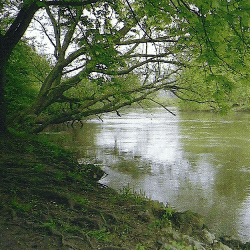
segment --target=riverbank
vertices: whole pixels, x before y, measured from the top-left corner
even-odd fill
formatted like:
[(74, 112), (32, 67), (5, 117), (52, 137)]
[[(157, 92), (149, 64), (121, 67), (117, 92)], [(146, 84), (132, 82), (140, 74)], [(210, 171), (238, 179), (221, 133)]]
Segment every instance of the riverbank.
[(118, 192), (99, 184), (98, 180), (105, 174), (97, 165), (79, 165), (72, 153), (43, 141), (39, 141), (34, 138), (18, 135), (10, 135), (0, 138), (0, 190), (1, 194), (0, 201), (0, 249), (53, 249), (132, 249), (158, 249), (163, 250), (172, 249), (250, 249), (250, 245), (231, 240), (227, 238), (219, 239), (207, 229), (201, 216), (190, 211), (180, 213), (157, 202), (147, 199), (139, 194), (133, 193), (128, 187)]

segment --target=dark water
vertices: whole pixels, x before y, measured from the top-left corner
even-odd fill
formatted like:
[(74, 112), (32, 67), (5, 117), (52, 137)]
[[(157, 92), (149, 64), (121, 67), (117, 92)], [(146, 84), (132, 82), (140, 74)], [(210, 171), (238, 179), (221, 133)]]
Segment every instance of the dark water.
[(128, 184), (137, 191), (142, 190), (147, 196), (165, 203), (169, 203), (174, 207), (182, 211), (190, 209), (205, 216), (207, 226), (219, 235), (230, 235), (244, 241), (250, 241), (250, 114), (244, 113), (234, 114), (224, 117), (209, 113), (189, 113), (178, 112), (176, 117), (161, 109), (153, 109), (148, 111), (138, 110), (128, 110), (121, 113), (123, 117), (119, 117), (115, 114), (108, 114), (103, 117), (103, 122), (97, 119), (85, 122), (83, 128), (67, 129), (53, 132), (54, 138), (67, 147), (77, 149), (80, 161), (89, 161), (101, 164), (108, 175), (101, 182), (116, 189), (120, 189)]

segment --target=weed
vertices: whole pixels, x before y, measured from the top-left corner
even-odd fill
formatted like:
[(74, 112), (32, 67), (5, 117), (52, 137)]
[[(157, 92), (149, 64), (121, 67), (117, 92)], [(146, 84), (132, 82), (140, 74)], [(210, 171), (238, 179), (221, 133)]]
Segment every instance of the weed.
[(4, 208), (4, 204), (5, 205), (3, 201), (1, 201), (0, 204), (0, 209)]
[(31, 183), (33, 183), (33, 185), (37, 185), (38, 183), (42, 181), (42, 178), (38, 177), (39, 176), (35, 176), (29, 179), (30, 184)]
[(132, 227), (131, 227), (128, 225), (124, 225), (123, 227), (123, 231), (122, 229), (123, 233), (127, 233), (131, 231)]
[(106, 226), (107, 224), (107, 223), (105, 218), (102, 213), (101, 211), (100, 214), (100, 215), (105, 224)]
[(12, 187), (11, 189), (11, 193), (14, 195), (16, 195), (20, 188), (18, 187)]
[(58, 231), (63, 232), (74, 233), (79, 232), (79, 229), (75, 226), (71, 226), (70, 223), (63, 221), (62, 221), (60, 217), (56, 217), (54, 218), (50, 218), (49, 221), (42, 224), (43, 227), (50, 230), (60, 230)]
[(79, 196), (73, 198), (75, 201), (84, 205), (88, 205), (89, 203), (89, 201), (83, 197)]
[(71, 226), (67, 224), (63, 225), (63, 230), (69, 233), (75, 233), (79, 232), (79, 229), (75, 226)]
[(192, 246), (185, 246), (183, 242), (170, 241), (172, 242), (170, 242), (171, 246), (172, 247), (168, 246), (170, 247), (165, 247), (164, 250), (170, 250), (174, 248), (178, 250), (197, 250), (197, 248)]
[(169, 225), (170, 226), (172, 225), (171, 221), (172, 215), (173, 217), (174, 210), (171, 208), (165, 208), (165, 214), (163, 216), (163, 221)]
[(76, 181), (81, 181), (85, 178), (82, 177), (84, 177), (82, 173), (76, 171), (74, 172), (68, 171), (67, 173), (68, 177), (75, 180)]
[(171, 208), (167, 207), (166, 209), (165, 207), (165, 214), (162, 216), (165, 218), (170, 219), (172, 216), (174, 212), (175, 211)]
[(63, 172), (61, 171), (56, 171), (55, 175), (55, 179), (58, 181), (62, 181), (65, 177)]
[(129, 187), (129, 185), (127, 185), (127, 186), (120, 190), (115, 196), (116, 197), (112, 197), (111, 202), (115, 203), (116, 201), (120, 202), (118, 201), (124, 202), (128, 201), (136, 203), (138, 205), (142, 205), (146, 203), (147, 202), (147, 198), (142, 194), (138, 194), (138, 193)]
[(136, 249), (134, 250), (145, 250), (145, 249), (141, 244), (137, 244), (136, 247)]
[(47, 222), (43, 223), (43, 227), (52, 229), (56, 229), (57, 228), (55, 220), (54, 221), (51, 217), (49, 222)]
[(165, 208), (165, 212), (162, 217), (162, 218), (156, 220), (152, 222), (149, 226), (150, 229), (155, 228), (161, 228), (167, 224), (167, 226), (171, 226), (172, 224), (170, 219), (171, 219), (174, 212), (175, 211), (171, 208)]
[(34, 151), (34, 146), (32, 145), (25, 145), (24, 147), (25, 151), (30, 152), (28, 153), (33, 153)]
[(30, 204), (28, 205), (23, 205), (18, 202), (16, 197), (14, 197), (11, 201), (11, 205), (13, 209), (18, 210), (24, 212), (30, 211), (29, 210), (31, 209), (31, 205)]
[(111, 242), (111, 240), (110, 233), (106, 231), (106, 228), (105, 227), (99, 230), (96, 230), (90, 231), (86, 233), (89, 236), (91, 236), (95, 238), (99, 241), (107, 242)]
[(156, 228), (161, 228), (164, 222), (161, 220), (155, 220), (149, 225), (149, 229)]
[(45, 166), (43, 165), (45, 164), (39, 164), (33, 167), (33, 171), (38, 173), (43, 171)]

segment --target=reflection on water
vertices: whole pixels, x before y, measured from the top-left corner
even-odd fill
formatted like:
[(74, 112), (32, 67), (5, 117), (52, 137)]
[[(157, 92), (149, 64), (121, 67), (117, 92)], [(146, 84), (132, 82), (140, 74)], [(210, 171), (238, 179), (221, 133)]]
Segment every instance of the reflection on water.
[[(250, 195), (249, 190), (250, 171), (247, 171), (250, 161), (250, 156), (249, 152), (250, 146), (250, 131), (248, 126), (250, 117), (249, 114), (236, 114), (225, 117), (220, 117), (209, 113), (196, 115), (180, 114), (180, 127), (184, 136), (182, 140), (183, 149), (185, 157), (196, 171), (196, 173), (202, 171), (204, 166), (210, 166), (208, 171), (203, 176), (207, 179), (207, 183), (210, 183), (210, 187), (206, 189), (207, 185), (202, 184), (202, 197), (208, 197), (203, 206), (196, 210), (207, 217), (209, 221), (209, 226), (215, 229), (219, 232), (234, 235), (238, 235), (244, 241), (250, 241), (250, 220), (249, 216), (250, 210), (246, 205), (246, 201)], [(206, 155), (205, 164), (200, 162), (201, 155)]]
[(101, 181), (107, 185), (119, 189), (128, 184), (136, 190), (144, 190), (147, 196), (165, 203), (169, 203), (179, 210), (185, 210), (190, 209), (201, 214), (206, 217), (206, 224), (219, 234), (231, 235), (245, 241), (250, 241), (250, 156), (249, 152), (250, 146), (250, 131), (249, 124), (250, 114), (235, 114), (224, 117), (209, 113), (179, 113), (175, 117), (160, 109), (155, 109), (147, 112), (139, 110), (130, 112), (126, 110), (120, 118), (115, 114), (108, 114), (103, 117), (103, 122), (96, 120), (92, 120), (85, 123), (83, 129), (75, 129), (59, 130), (56, 138), (67, 147), (78, 149), (78, 158), (88, 158), (97, 163), (103, 164), (104, 169), (109, 175)]

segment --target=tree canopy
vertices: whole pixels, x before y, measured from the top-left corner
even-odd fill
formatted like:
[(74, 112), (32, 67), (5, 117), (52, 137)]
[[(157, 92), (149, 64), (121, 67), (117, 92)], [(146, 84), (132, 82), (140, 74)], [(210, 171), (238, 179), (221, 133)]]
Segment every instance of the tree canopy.
[[(58, 123), (117, 110), (121, 107), (147, 99), (151, 99), (153, 94), (161, 90), (171, 91), (175, 95), (181, 99), (201, 103), (209, 103), (214, 109), (227, 110), (233, 103), (228, 102), (234, 90), (248, 85), (249, 51), (249, 1), (239, 0), (163, 0), (159, 1), (149, 0), (132, 1), (128, 0), (114, 1), (110, 0), (104, 1), (93, 0), (85, 1), (47, 1), (34, 0), (18, 1), (1, 1), (1, 26), (0, 44), (2, 64), (1, 69), (0, 88), (4, 90), (6, 65), (14, 48), (29, 26), (29, 32), (33, 37), (32, 42), (35, 47), (39, 47), (43, 49), (50, 61), (50, 69), (44, 77), (39, 90), (32, 104), (24, 111), (15, 116), (17, 122), (22, 122), (30, 131), (39, 132), (50, 124)], [(5, 111), (3, 94), (0, 98), (0, 113), (3, 121)], [(4, 130), (3, 123), (0, 127)], [(52, 49), (54, 53), (48, 53)]]

